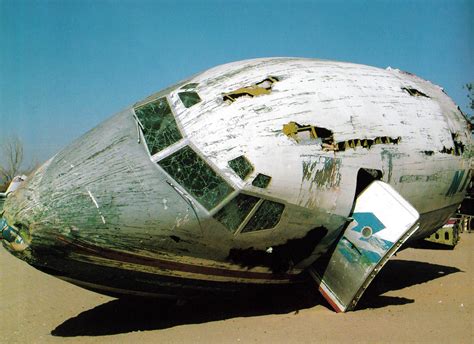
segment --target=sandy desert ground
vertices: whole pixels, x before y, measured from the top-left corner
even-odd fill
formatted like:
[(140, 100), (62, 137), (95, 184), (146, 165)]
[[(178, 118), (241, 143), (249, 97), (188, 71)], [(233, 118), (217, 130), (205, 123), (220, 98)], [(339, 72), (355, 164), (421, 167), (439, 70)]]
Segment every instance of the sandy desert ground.
[(453, 250), (437, 250), (426, 248), (407, 248), (391, 259), (367, 291), (355, 311), (344, 314), (335, 314), (311, 285), (282, 294), (258, 295), (249, 299), (193, 301), (179, 306), (158, 302), (144, 302), (117, 300), (81, 289), (38, 271), (7, 253), (4, 248), (0, 247), (0, 343), (258, 343), (282, 343), (363, 342), (374, 343), (389, 342), (474, 343), (474, 319), (473, 315), (474, 285), (474, 234), (462, 233), (460, 244)]

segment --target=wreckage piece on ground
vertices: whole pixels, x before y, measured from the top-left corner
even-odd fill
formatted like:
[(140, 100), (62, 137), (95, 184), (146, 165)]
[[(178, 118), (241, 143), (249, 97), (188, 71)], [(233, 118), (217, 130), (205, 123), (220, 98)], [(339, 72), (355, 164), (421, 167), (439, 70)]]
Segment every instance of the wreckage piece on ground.
[[(183, 298), (235, 293), (282, 286), (300, 282), (309, 270), (330, 302), (338, 311), (351, 310), (374, 275), (403, 242), (427, 236), (445, 223), (463, 199), (470, 176), (471, 134), (465, 116), (439, 86), (397, 69), (383, 69), (348, 63), (296, 58), (267, 58), (232, 63), (216, 67), (152, 95), (115, 115), (81, 137), (46, 162), (17, 189), (9, 194), (4, 205), (2, 225), (3, 244), (14, 255), (43, 271), (80, 286), (106, 294)], [(391, 206), (393, 199), (401, 199), (410, 215), (403, 221), (387, 222), (386, 217), (399, 211)], [(368, 203), (361, 201), (364, 215), (355, 210), (356, 201), (374, 185), (386, 191), (374, 195)], [(343, 272), (340, 266), (349, 266), (352, 272)], [(386, 209), (381, 214), (374, 204)]]

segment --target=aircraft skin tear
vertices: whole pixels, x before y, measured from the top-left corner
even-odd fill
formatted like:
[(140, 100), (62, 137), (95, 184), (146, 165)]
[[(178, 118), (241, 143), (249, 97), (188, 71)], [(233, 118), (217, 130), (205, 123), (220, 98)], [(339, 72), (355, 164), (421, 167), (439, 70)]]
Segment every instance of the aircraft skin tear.
[(240, 88), (234, 91), (223, 94), (223, 101), (230, 103), (234, 102), (237, 98), (244, 97), (251, 97), (251, 98), (263, 95), (267, 95), (271, 93), (272, 89), (274, 83), (279, 81), (278, 77), (271, 76), (259, 82), (252, 85)]
[(292, 121), (283, 125), (282, 131), (284, 134), (298, 143), (307, 143), (314, 140), (316, 143), (320, 143), (324, 151), (345, 151), (349, 149), (354, 149), (358, 147), (369, 149), (375, 145), (399, 144), (401, 141), (401, 137), (397, 137), (381, 136), (373, 138), (357, 138), (336, 142), (332, 131), (326, 128), (316, 126), (307, 124), (302, 125)]
[(404, 87), (402, 87), (402, 90), (406, 91), (409, 95), (416, 97), (421, 97), (430, 98), (429, 96), (422, 92), (414, 88)]

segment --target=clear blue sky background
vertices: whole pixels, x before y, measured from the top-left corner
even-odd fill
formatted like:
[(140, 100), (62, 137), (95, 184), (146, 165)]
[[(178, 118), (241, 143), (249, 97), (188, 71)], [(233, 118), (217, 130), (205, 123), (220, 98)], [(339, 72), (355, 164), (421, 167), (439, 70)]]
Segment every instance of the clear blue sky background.
[(269, 56), (298, 56), (355, 62), (384, 68), (390, 66), (412, 72), (441, 86), (467, 112), (467, 93), (461, 86), (474, 80), (474, 0), (422, 1), (220, 1), (101, 1), (17, 1), (0, 0), (0, 135), (16, 134), (24, 140), (27, 160), (45, 160), (65, 145), (106, 118), (134, 102), (168, 85), (212, 66), (236, 60)]

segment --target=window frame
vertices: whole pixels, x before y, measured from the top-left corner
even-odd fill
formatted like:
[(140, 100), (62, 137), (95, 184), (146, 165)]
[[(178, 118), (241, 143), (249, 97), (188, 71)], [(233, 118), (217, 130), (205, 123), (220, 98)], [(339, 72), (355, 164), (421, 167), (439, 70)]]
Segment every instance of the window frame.
[[(208, 213), (211, 217), (235, 197), (240, 191), (237, 186), (225, 177), (225, 176), (216, 165), (209, 160), (203, 157), (201, 153), (189, 139), (185, 138), (182, 142), (177, 142), (168, 148), (165, 153), (159, 155), (159, 157), (154, 156), (155, 159), (151, 159), (156, 167), (160, 170), (167, 179), (184, 194), (188, 196), (192, 199), (194, 205), (199, 207), (200, 210)], [(193, 150), (195, 154), (207, 164), (209, 168), (229, 186), (233, 191), (231, 192), (212, 208), (208, 209), (197, 199), (159, 164), (160, 161), (175, 153), (186, 146)]]
[[(282, 220), (286, 207), (285, 203), (273, 201), (268, 199), (261, 198), (260, 200), (252, 210), (252, 216), (250, 216), (246, 219), (245, 223), (246, 224), (241, 227), (239, 227), (239, 233), (241, 234), (245, 234), (262, 232), (270, 230), (273, 230), (277, 228)], [(262, 205), (265, 201), (276, 203), (283, 205), (283, 208), (278, 220), (274, 226), (270, 228), (266, 228), (262, 229), (249, 231), (245, 232), (242, 232), (247, 225), (255, 214), (256, 214)]]
[[(135, 104), (132, 108), (132, 114), (134, 119), (137, 123), (140, 136), (140, 142), (144, 145), (149, 156), (151, 160), (155, 163), (163, 157), (168, 154), (173, 147), (179, 144), (183, 144), (183, 141), (186, 141), (187, 139), (182, 126), (177, 116), (170, 98), (169, 94), (165, 94), (167, 95), (162, 95), (148, 101), (142, 102)], [(167, 102), (170, 109), (178, 130), (181, 136), (179, 140), (164, 148), (156, 153), (152, 155), (148, 146), (143, 130), (143, 124), (140, 120), (135, 111), (135, 109), (156, 101), (162, 98), (165, 98)]]
[[(252, 193), (237, 189), (236, 192), (231, 195), (227, 199), (223, 200), (221, 204), (217, 207), (213, 209), (211, 217), (221, 225), (226, 228), (227, 231), (235, 236), (242, 235), (255, 235), (259, 233), (267, 233), (271, 231), (276, 230), (281, 224), (284, 218), (284, 213), (288, 205), (280, 200), (274, 200), (267, 198), (262, 198), (261, 194)], [(244, 218), (235, 231), (230, 230), (223, 224), (217, 219), (213, 216), (218, 212), (236, 197), (240, 194), (244, 194), (249, 196), (256, 197), (259, 199), (258, 201), (251, 210)], [(284, 207), (279, 220), (274, 227), (270, 228), (253, 231), (246, 232), (242, 232), (242, 231), (250, 220), (255, 214), (263, 203), (265, 201), (269, 201), (279, 203), (283, 205)]]
[[(203, 101), (199, 94), (197, 93), (195, 89), (187, 89), (181, 90), (181, 89), (176, 92), (176, 93), (181, 102), (184, 107), (184, 108), (189, 109), (194, 106), (202, 102)], [(196, 96), (200, 100), (194, 103), (189, 106), (187, 106), (182, 96), (184, 94), (188, 96), (192, 93), (196, 94)]]

